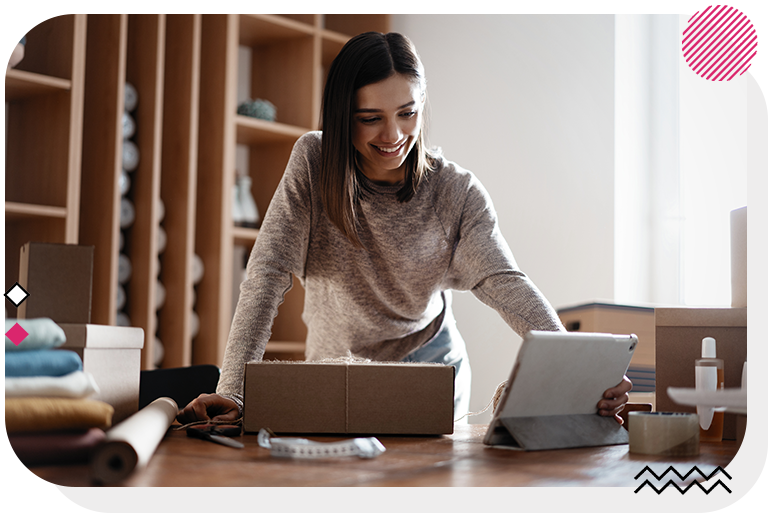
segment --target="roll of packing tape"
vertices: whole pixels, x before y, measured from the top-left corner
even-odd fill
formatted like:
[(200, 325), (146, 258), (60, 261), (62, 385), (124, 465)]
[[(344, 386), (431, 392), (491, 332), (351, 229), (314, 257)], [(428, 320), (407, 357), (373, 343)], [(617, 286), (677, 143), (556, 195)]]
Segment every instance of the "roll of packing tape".
[(699, 428), (698, 415), (694, 413), (652, 412), (629, 412), (629, 449), (631, 453), (654, 455), (679, 456), (691, 456), (699, 454)]

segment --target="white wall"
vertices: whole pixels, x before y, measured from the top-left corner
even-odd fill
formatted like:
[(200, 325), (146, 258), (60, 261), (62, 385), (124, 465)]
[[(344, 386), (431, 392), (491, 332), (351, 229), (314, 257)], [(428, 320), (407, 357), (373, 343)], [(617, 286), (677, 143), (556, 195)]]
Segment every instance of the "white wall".
[[(556, 308), (591, 300), (613, 298), (614, 284), (614, 133), (614, 17), (610, 15), (393, 15), (392, 30), (406, 34), (417, 47), (426, 68), (431, 113), (428, 134), (431, 143), (442, 147), (446, 156), (474, 172), (490, 192), (498, 212), (501, 228), (522, 270), (528, 274)], [(468, 346), (474, 374), (471, 410), (479, 410), (489, 401), (497, 384), (507, 378), (521, 341), (496, 313), (469, 294), (455, 294), (454, 307), (459, 327)], [(469, 419), (474, 424), (491, 420), (489, 413)]]

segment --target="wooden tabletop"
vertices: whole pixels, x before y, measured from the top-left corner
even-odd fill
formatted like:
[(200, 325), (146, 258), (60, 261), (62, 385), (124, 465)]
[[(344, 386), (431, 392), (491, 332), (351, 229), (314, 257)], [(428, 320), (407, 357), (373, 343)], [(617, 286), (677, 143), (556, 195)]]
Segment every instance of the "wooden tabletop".
[[(705, 474), (710, 474), (718, 466), (727, 466), (739, 448), (736, 442), (702, 443), (700, 456), (679, 458), (630, 454), (627, 445), (529, 452), (487, 447), (481, 442), (487, 425), (456, 425), (454, 434), (434, 437), (384, 436), (378, 438), (388, 450), (374, 459), (347, 458), (304, 460), (271, 457), (269, 450), (258, 447), (256, 433), (234, 438), (246, 444), (243, 449), (236, 449), (205, 441), (187, 437), (184, 431), (169, 431), (146, 468), (136, 472), (122, 485), (130, 486), (198, 487), (203, 486), (295, 487), (318, 486), (604, 486), (640, 486), (635, 478), (647, 465), (660, 476), (669, 466), (675, 466), (683, 475), (695, 465)], [(47, 481), (64, 486), (92, 486), (87, 465), (31, 467), (33, 472)], [(316, 441), (337, 441), (346, 437), (311, 436)], [(701, 478), (694, 474), (688, 481)]]

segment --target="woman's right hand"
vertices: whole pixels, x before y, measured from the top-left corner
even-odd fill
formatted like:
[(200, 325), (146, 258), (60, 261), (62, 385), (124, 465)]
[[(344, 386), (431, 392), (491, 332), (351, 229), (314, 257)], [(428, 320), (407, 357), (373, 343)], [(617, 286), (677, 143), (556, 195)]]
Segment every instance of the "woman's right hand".
[(179, 411), (176, 418), (182, 424), (203, 420), (213, 420), (229, 422), (233, 422), (240, 418), (239, 407), (235, 401), (217, 394), (201, 394), (183, 409)]

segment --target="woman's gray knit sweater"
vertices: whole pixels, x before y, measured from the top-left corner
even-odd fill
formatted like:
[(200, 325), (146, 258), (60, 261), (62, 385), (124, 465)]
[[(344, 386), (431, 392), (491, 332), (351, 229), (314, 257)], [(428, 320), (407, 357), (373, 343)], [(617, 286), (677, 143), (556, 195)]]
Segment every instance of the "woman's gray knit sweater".
[(380, 186), (361, 176), (366, 192), (359, 204), (359, 235), (365, 249), (356, 249), (328, 219), (318, 195), (322, 132), (309, 132), (296, 142), (284, 175), (271, 202), (251, 254), (229, 336), (217, 393), (233, 399), (242, 407), (244, 363), (262, 358), (279, 305), (292, 285), (292, 273), (305, 287), (304, 321), (307, 326), (306, 357), (310, 360), (351, 355), (374, 360), (398, 361), (431, 339), (438, 332), (444, 313), (444, 289), (471, 290), (478, 299), (496, 310), (520, 336), (530, 330), (564, 330), (555, 312), (533, 283), (519, 270), (511, 252), (498, 227), (496, 215), (488, 194), (473, 174), (448, 161), (426, 178), (410, 202), (399, 202), (395, 194), (400, 186)]

